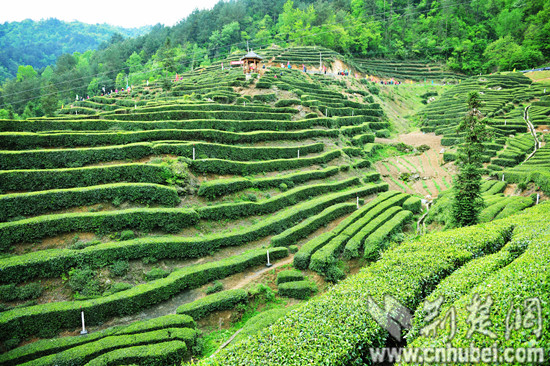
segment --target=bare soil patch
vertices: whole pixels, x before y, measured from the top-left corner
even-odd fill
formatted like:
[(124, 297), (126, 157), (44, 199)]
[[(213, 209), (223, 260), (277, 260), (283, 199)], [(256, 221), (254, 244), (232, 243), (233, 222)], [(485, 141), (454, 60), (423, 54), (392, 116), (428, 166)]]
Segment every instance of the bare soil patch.
[[(443, 166), (443, 154), (441, 153), (444, 148), (441, 144), (441, 136), (437, 136), (432, 133), (424, 133), (418, 131), (400, 135), (394, 139), (376, 139), (376, 142), (383, 143), (393, 143), (402, 142), (408, 145), (415, 147), (422, 145), (428, 145), (430, 149), (421, 154), (391, 157), (375, 163), (374, 165), (377, 170), (382, 176), (384, 181), (388, 183), (391, 189), (404, 190), (391, 179), (392, 178), (406, 188), (404, 191), (408, 193), (416, 193), (429, 198), (434, 198), (438, 196), (439, 190), (443, 191), (447, 189), (443, 179), (449, 184), (452, 180), (452, 175), (454, 171), (454, 166), (450, 163), (447, 168)], [(415, 178), (404, 183), (399, 177), (404, 173), (412, 174)]]

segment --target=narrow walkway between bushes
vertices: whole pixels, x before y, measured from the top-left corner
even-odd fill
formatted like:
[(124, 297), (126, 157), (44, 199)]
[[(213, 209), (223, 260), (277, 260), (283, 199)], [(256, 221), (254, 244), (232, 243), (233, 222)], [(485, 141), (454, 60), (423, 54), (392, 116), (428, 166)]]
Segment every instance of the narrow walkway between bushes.
[(522, 164), (528, 161), (537, 151), (541, 146), (541, 144), (537, 137), (535, 128), (534, 126), (529, 119), (528, 113), (528, 109), (532, 106), (530, 105), (525, 108), (524, 115), (523, 117), (525, 121), (530, 132), (534, 139), (534, 149), (532, 153), (522, 162)]

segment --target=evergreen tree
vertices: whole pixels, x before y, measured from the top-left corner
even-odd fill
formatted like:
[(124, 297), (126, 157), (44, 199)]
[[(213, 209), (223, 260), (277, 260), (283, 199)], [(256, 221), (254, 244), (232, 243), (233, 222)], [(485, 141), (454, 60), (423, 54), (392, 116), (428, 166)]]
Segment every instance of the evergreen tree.
[(459, 148), (456, 163), (459, 171), (454, 180), (452, 212), (453, 224), (460, 227), (477, 224), (479, 214), (483, 207), (484, 203), (480, 193), (483, 144), (487, 137), (485, 124), (480, 118), (481, 114), (479, 109), (481, 105), (478, 92), (471, 92), (468, 97), (468, 112), (457, 128), (457, 132), (463, 135), (464, 140), (464, 144)]
[(54, 112), (58, 109), (58, 93), (57, 89), (54, 84), (50, 83), (43, 89), (43, 96), (41, 97), (41, 101), (42, 109), (46, 116), (53, 116)]

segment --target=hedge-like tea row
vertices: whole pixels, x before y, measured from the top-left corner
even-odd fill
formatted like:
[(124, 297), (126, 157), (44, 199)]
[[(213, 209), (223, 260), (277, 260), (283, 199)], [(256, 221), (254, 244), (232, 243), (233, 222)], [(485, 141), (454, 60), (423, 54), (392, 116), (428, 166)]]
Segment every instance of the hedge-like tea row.
[(307, 269), (310, 264), (310, 257), (320, 248), (324, 246), (332, 239), (342, 232), (347, 227), (364, 216), (373, 206), (397, 195), (402, 194), (397, 191), (390, 191), (379, 194), (377, 198), (370, 203), (362, 207), (340, 223), (338, 226), (329, 232), (320, 235), (304, 244), (296, 254), (295, 253), (293, 264), (297, 269)]
[(360, 125), (344, 126), (340, 127), (339, 131), (343, 134), (348, 136), (352, 136), (366, 132), (370, 132), (369, 122), (367, 122)]
[[(200, 365), (248, 365), (265, 363), (282, 364), (334, 365), (363, 364), (365, 359), (369, 359), (369, 349), (376, 347), (385, 347), (388, 334), (371, 316), (372, 302), (366, 300), (370, 297), (383, 313), (385, 296), (390, 295), (398, 302), (409, 309), (415, 309), (424, 295), (434, 289), (440, 280), (470, 260), (499, 250), (511, 235), (513, 223), (500, 221), (493, 223), (426, 235), (410, 243), (405, 243), (386, 252), (380, 260), (364, 268), (356, 275), (352, 276), (293, 311), (287, 313), (285, 317), (268, 328), (226, 350), (220, 352), (211, 358), (201, 361)], [(507, 286), (508, 281), (501, 281), (499, 287)], [(550, 206), (546, 207), (545, 215), (550, 214)]]
[(355, 156), (357, 157), (361, 157), (363, 156), (363, 152), (361, 148), (355, 147), (343, 147), (342, 150), (345, 153), (349, 156), (351, 157)]
[[(290, 108), (274, 108), (269, 106), (253, 105), (244, 106), (240, 105), (230, 105), (215, 103), (196, 103), (194, 104), (165, 104), (158, 106), (147, 106), (137, 109), (119, 109), (114, 112), (117, 114), (136, 114), (133, 112), (142, 113), (148, 112), (147, 113), (171, 111), (222, 111), (257, 112), (280, 113), (289, 113), (293, 114), (297, 112), (297, 110)], [(108, 115), (108, 113), (104, 113), (103, 116)], [(267, 94), (271, 96), (275, 94)]]
[(76, 131), (102, 131), (114, 129), (118, 130), (137, 131), (171, 129), (183, 129), (187, 130), (200, 129), (209, 129), (240, 132), (263, 130), (283, 131), (308, 129), (317, 126), (333, 128), (344, 126), (360, 124), (368, 122), (371, 129), (388, 128), (389, 122), (380, 122), (378, 117), (370, 116), (344, 116), (340, 117), (323, 117), (306, 119), (295, 121), (273, 120), (246, 120), (212, 119), (178, 121), (179, 120), (165, 121), (130, 121), (90, 119), (80, 120), (15, 120), (0, 120), (0, 131), (12, 131), (29, 132), (69, 130)]
[(380, 173), (376, 172), (369, 172), (365, 174), (364, 181), (366, 183), (372, 182), (376, 182), (380, 180)]
[(170, 169), (164, 166), (152, 164), (132, 163), (134, 164), (107, 165), (103, 166), (76, 168), (54, 169), (18, 170), (0, 171), (0, 190), (5, 191), (39, 191), (53, 189), (69, 188), (87, 186), (92, 186), (101, 184), (125, 182), (133, 182), (154, 183), (159, 184), (166, 183), (166, 179), (172, 176)]
[(195, 320), (201, 319), (216, 311), (233, 309), (237, 305), (248, 301), (248, 292), (243, 289), (232, 289), (212, 294), (186, 304), (180, 306), (176, 309), (176, 313), (190, 316)]
[(550, 195), (550, 174), (548, 171), (538, 170), (535, 167), (531, 170), (526, 171), (514, 170), (505, 170), (504, 172), (496, 174), (498, 178), (504, 173), (505, 180), (512, 183), (533, 182), (541, 188), (545, 194)]
[(373, 260), (377, 258), (379, 252), (382, 248), (383, 243), (391, 237), (391, 235), (397, 232), (408, 222), (412, 219), (413, 215), (411, 211), (404, 210), (399, 212), (393, 217), (392, 217), (367, 237), (364, 243), (364, 259)]
[(193, 346), (197, 335), (195, 330), (187, 328), (169, 328), (150, 332), (128, 335), (119, 335), (110, 336), (91, 342), (65, 350), (56, 354), (47, 356), (30, 361), (25, 365), (46, 366), (60, 364), (83, 365), (92, 360), (110, 351), (131, 347), (165, 342), (177, 340), (185, 345)]
[(525, 209), (535, 204), (535, 202), (532, 197), (509, 197), (511, 198), (508, 204), (499, 214), (495, 216), (495, 219), (500, 219), (505, 218), (509, 216)]
[(311, 171), (302, 172), (266, 178), (251, 179), (243, 178), (237, 178), (210, 180), (202, 183), (198, 191), (198, 195), (211, 199), (235, 192), (249, 188), (254, 188), (263, 189), (277, 187), (282, 183), (286, 183), (291, 182), (295, 184), (306, 182), (310, 180), (323, 179), (336, 174), (340, 171), (338, 167), (329, 167), (324, 169)]
[[(354, 235), (350, 237), (345, 245), (343, 253), (343, 258), (348, 259), (359, 257), (359, 251), (363, 248), (365, 241), (369, 239), (369, 236), (394, 217), (398, 215), (403, 210), (398, 206), (394, 206), (388, 208), (372, 219)], [(369, 253), (372, 248), (365, 247), (365, 254)]]
[[(509, 218), (518, 224), (511, 242), (516, 248), (512, 249), (512, 259), (505, 253), (495, 259), (495, 263), (483, 263), (483, 259), (463, 273), (458, 273), (454, 280), (456, 287), (448, 288), (448, 283), (441, 284), (445, 288), (435, 289), (440, 293), (449, 293), (451, 300), (440, 308), (440, 314), (446, 314), (450, 306), (454, 307), (457, 332), (452, 341), (454, 347), (467, 348), (472, 344), (481, 349), (485, 347), (490, 348), (535, 351), (541, 351), (533, 354), (539, 359), (528, 359), (520, 353), (516, 353), (519, 357), (523, 357), (527, 364), (545, 364), (548, 350), (546, 338), (547, 327), (544, 322), (550, 315), (547, 305), (550, 301), (550, 295), (547, 284), (547, 275), (550, 270), (550, 253), (548, 246), (550, 235), (547, 224), (548, 208), (538, 207), (527, 211), (528, 213)], [(467, 332), (472, 313), (468, 311), (477, 294), (482, 304), (486, 301), (491, 301), (490, 331), (497, 335), (496, 339), (474, 332), (469, 336)], [(419, 337), (409, 344), (413, 347), (446, 347), (446, 333)], [(517, 329), (511, 321), (523, 322), (530, 311), (528, 306), (532, 306), (533, 326), (522, 323)], [(541, 323), (541, 337), (537, 337), (535, 330)], [(517, 251), (526, 251), (514, 260)], [(517, 310), (518, 314), (510, 313)], [(416, 316), (421, 314), (417, 311)]]
[(0, 195), (0, 221), (5, 221), (11, 217), (34, 215), (39, 215), (48, 212), (78, 206), (92, 205), (98, 203), (111, 201), (117, 199), (122, 202), (126, 201), (137, 202), (144, 204), (159, 204), (167, 206), (176, 206), (180, 201), (176, 189), (172, 187), (146, 183), (116, 183), (112, 184), (77, 188), (61, 189), (15, 194)]
[[(495, 273), (509, 264), (518, 257), (524, 253), (527, 248), (523, 243), (520, 243), (516, 240), (512, 240), (505, 245), (501, 250), (493, 254), (487, 255), (470, 261), (441, 281), (436, 288), (426, 299), (426, 301), (433, 301), (442, 299), (440, 314), (446, 312), (445, 310), (462, 296), (468, 293), (473, 287), (482, 283)], [(425, 315), (422, 310), (418, 307), (410, 332), (412, 341), (419, 336), (420, 329), (427, 325), (424, 317), (419, 317), (420, 314)]]
[[(276, 120), (289, 120), (293, 117), (291, 113), (254, 112), (242, 111), (193, 111), (181, 110), (179, 111), (168, 111), (126, 114), (104, 114), (103, 118), (112, 120), (133, 121), (147, 121), (170, 120), (212, 119), (257, 120), (257, 119)], [(380, 114), (371, 114), (376, 115)]]
[(168, 154), (174, 154), (191, 158), (195, 147), (196, 156), (243, 161), (281, 159), (297, 157), (298, 150), (303, 155), (322, 152), (325, 144), (319, 143), (293, 147), (280, 147), (276, 146), (258, 147), (244, 147), (229, 145), (197, 142), (179, 143), (151, 143), (143, 142), (133, 144), (92, 148), (31, 150), (19, 151), (0, 151), (0, 168), (4, 170), (15, 169), (58, 168), (69, 166), (78, 166), (100, 162), (131, 159), (140, 159), (151, 155)]
[(301, 104), (301, 100), (297, 99), (281, 99), (277, 101), (274, 106), (277, 107), (286, 107), (292, 105), (299, 105)]
[(0, 364), (13, 366), (21, 364), (32, 360), (61, 352), (73, 347), (98, 340), (116, 334), (119, 327), (114, 327), (88, 334), (86, 337), (78, 336), (74, 336), (62, 337), (54, 339), (45, 339), (30, 343), (12, 350), (0, 355)]
[(507, 185), (507, 181), (487, 181), (493, 183), (489, 186), (488, 184), (486, 189), (482, 189), (481, 191), (483, 195), (493, 195), (498, 193), (502, 193), (505, 189)]
[(366, 134), (358, 135), (357, 135), (352, 138), (351, 140), (353, 145), (357, 145), (361, 146), (367, 143), (373, 143), (375, 139), (375, 135), (371, 133)]
[(236, 344), (249, 336), (257, 333), (263, 329), (268, 327), (273, 324), (280, 318), (286, 314), (286, 313), (299, 305), (299, 304), (283, 308), (274, 308), (269, 310), (263, 311), (249, 319), (247, 321), (239, 333), (234, 339), (231, 344)]
[(307, 299), (313, 295), (316, 292), (317, 288), (314, 283), (313, 283), (308, 280), (303, 280), (299, 281), (285, 282), (278, 285), (278, 293), (280, 296), (293, 298), (300, 299)]
[(180, 363), (188, 351), (186, 344), (180, 341), (170, 341), (156, 344), (130, 347), (112, 351), (101, 356), (89, 362), (84, 366), (97, 366), (129, 364), (135, 364), (153, 366), (162, 366)]
[(0, 283), (17, 283), (38, 277), (52, 277), (60, 275), (72, 267), (85, 264), (97, 267), (105, 266), (117, 260), (128, 260), (149, 257), (160, 259), (169, 258), (177, 258), (184, 259), (204, 256), (220, 248), (230, 246), (237, 246), (266, 236), (280, 233), (296, 222), (318, 213), (330, 206), (355, 198), (386, 191), (388, 187), (388, 183), (379, 183), (365, 186), (327, 195), (304, 202), (289, 208), (246, 228), (228, 233), (215, 234), (202, 237), (149, 237), (120, 242), (113, 242), (95, 245), (81, 250), (57, 249), (36, 252), (0, 259)]
[(275, 247), (280, 246), (288, 246), (296, 244), (297, 241), (307, 236), (315, 231), (320, 227), (329, 223), (342, 216), (354, 211), (356, 208), (356, 204), (352, 203), (342, 203), (326, 209), (317, 215), (308, 218), (296, 225), (289, 228), (282, 233), (272, 237), (270, 245)]
[(77, 336), (62, 337), (54, 339), (40, 340), (20, 347), (0, 355), (0, 364), (5, 365), (15, 365), (52, 354), (55, 354), (76, 346), (98, 340), (109, 336), (140, 333), (170, 328), (196, 328), (195, 321), (190, 317), (186, 315), (169, 314), (164, 316), (142, 321), (137, 321), (127, 326), (119, 326), (93, 332), (85, 337)]
[[(54, 146), (59, 148), (63, 147), (67, 148), (83, 146), (121, 145), (141, 142), (169, 140), (191, 141), (204, 140), (211, 142), (225, 144), (235, 144), (252, 143), (268, 141), (293, 140), (300, 140), (318, 137), (338, 137), (339, 129), (317, 129), (311, 128), (306, 130), (286, 131), (268, 131), (234, 132), (211, 129), (163, 129), (143, 131), (101, 132), (77, 133), (72, 132), (52, 133), (10, 132), (0, 133), (0, 144), (4, 149), (15, 150), (24, 150), (39, 147), (46, 148)], [(363, 125), (349, 127), (355, 132), (359, 126), (370, 126), (366, 121)]]
[(256, 215), (262, 215), (276, 211), (290, 206), (300, 201), (316, 196), (344, 189), (360, 183), (359, 177), (353, 177), (334, 183), (324, 183), (299, 187), (260, 202), (229, 203), (212, 206), (205, 206), (197, 209), (200, 218), (206, 220), (211, 220), (234, 219), (241, 217)]
[[(136, 313), (140, 310), (168, 299), (184, 290), (198, 287), (214, 280), (223, 278), (233, 274), (238, 273), (249, 267), (265, 263), (266, 259), (266, 249), (259, 249), (218, 261), (181, 268), (174, 271), (168, 276), (164, 278), (135, 286), (130, 289), (107, 296), (91, 300), (50, 303), (7, 311), (0, 313), (0, 325), (3, 330), (0, 334), (0, 340), (16, 337), (20, 338), (45, 332), (49, 333), (56, 332), (64, 328), (74, 328), (75, 324), (80, 324), (80, 310), (84, 311), (86, 315), (86, 323), (90, 325), (99, 324), (114, 316), (123, 316)], [(288, 248), (270, 248), (270, 258), (274, 260), (282, 258), (288, 255)]]
[(336, 261), (336, 257), (345, 246), (348, 240), (351, 238), (373, 219), (382, 214), (390, 211), (392, 206), (401, 206), (410, 195), (400, 194), (387, 199), (376, 200), (372, 201), (367, 205), (369, 208), (365, 215), (358, 219), (346, 228), (328, 243), (313, 254), (311, 257), (309, 268), (321, 274), (326, 274), (330, 266)]
[(199, 173), (212, 173), (224, 175), (229, 174), (242, 175), (244, 176), (263, 172), (294, 169), (317, 164), (323, 164), (328, 162), (341, 156), (341, 150), (333, 150), (324, 153), (317, 156), (311, 157), (287, 159), (281, 159), (253, 162), (245, 162), (225, 160), (215, 159), (208, 159), (189, 161), (189, 167)]
[(115, 211), (74, 213), (40, 216), (33, 218), (4, 223), (0, 223), (0, 251), (7, 251), (13, 243), (28, 242), (41, 238), (54, 236), (63, 233), (78, 231), (90, 232), (98, 230), (102, 232), (116, 231), (127, 228), (143, 231), (149, 231), (156, 229), (168, 232), (176, 232), (188, 226), (196, 224), (199, 220), (199, 216), (196, 211), (189, 209), (158, 208), (154, 209), (140, 208)]
[(410, 211), (414, 213), (420, 213), (422, 210), (422, 203), (420, 198), (414, 196), (410, 196), (407, 200), (406, 199), (402, 206), (404, 210), (406, 210)]
[(304, 280), (304, 276), (302, 272), (292, 269), (288, 269), (290, 270), (284, 270), (278, 273), (276, 282), (278, 286), (279, 285), (286, 282), (299, 281), (300, 281)]

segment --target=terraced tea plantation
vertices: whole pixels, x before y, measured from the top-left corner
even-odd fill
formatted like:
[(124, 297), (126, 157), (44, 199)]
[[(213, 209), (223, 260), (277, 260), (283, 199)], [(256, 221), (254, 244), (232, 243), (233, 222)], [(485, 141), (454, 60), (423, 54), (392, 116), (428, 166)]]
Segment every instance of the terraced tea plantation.
[[(534, 296), (541, 302), (541, 319), (548, 320), (547, 280), (550, 206), (534, 196), (505, 194), (509, 182), (523, 183), (538, 192), (548, 194), (548, 149), (541, 130), (546, 123), (547, 99), (536, 100), (522, 116), (518, 103), (540, 97), (540, 87), (516, 75), (478, 77), (462, 81), (426, 107), (424, 129), (432, 141), (426, 149), (412, 142), (393, 145), (394, 127), (381, 106), (380, 96), (370, 94), (375, 85), (364, 80), (301, 72), (300, 65), (319, 65), (318, 52), (332, 69), (341, 61), (339, 54), (315, 47), (265, 50), (268, 67), (258, 74), (244, 75), (240, 68), (223, 69), (218, 65), (181, 75), (173, 82), (136, 86), (132, 91), (92, 97), (59, 110), (55, 117), (24, 120), (0, 120), (0, 365), (174, 365), (189, 362), (213, 365), (307, 364), (342, 365), (373, 363), (368, 347), (383, 347), (391, 342), (388, 331), (372, 311), (372, 300), (382, 307), (385, 294), (412, 311), (408, 346), (442, 343), (422, 333), (422, 301), (445, 293), (444, 310), (456, 305), (458, 322), (465, 322), (465, 303), (472, 295), (489, 286), (495, 306), (503, 306), (513, 292), (516, 305)], [(418, 236), (416, 223), (426, 212), (421, 198), (442, 194), (427, 220), (445, 225), (438, 214), (450, 194), (453, 149), (441, 155), (436, 148), (461, 142), (452, 132), (464, 107), (464, 95), (473, 88), (485, 90), (483, 113), (490, 118), (495, 140), (488, 144), (487, 171), (498, 178), (484, 182), (484, 225)], [(498, 347), (520, 346), (525, 340), (518, 334), (498, 340)], [(528, 338), (533, 347), (548, 347), (546, 332), (540, 338)], [(414, 80), (425, 72), (404, 68), (403, 77)], [(420, 177), (416, 184), (396, 179), (396, 173)], [(505, 322), (503, 309), (494, 320), (500, 333)], [(388, 158), (381, 155), (397, 147), (408, 149)], [(470, 341), (463, 331), (455, 337), (462, 344)], [(530, 116), (532, 127), (520, 124)], [(431, 73), (444, 71), (426, 66)]]
[(367, 59), (356, 58), (352, 60), (354, 65), (361, 73), (371, 76), (387, 79), (392, 78), (398, 80), (407, 80), (422, 81), (432, 83), (435, 81), (440, 82), (447, 82), (456, 83), (460, 80), (466, 78), (462, 75), (444, 70), (443, 66), (438, 64), (419, 61), (403, 61)]

